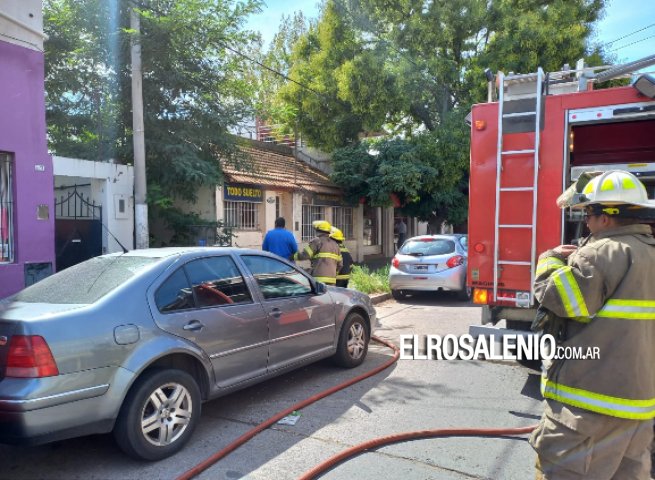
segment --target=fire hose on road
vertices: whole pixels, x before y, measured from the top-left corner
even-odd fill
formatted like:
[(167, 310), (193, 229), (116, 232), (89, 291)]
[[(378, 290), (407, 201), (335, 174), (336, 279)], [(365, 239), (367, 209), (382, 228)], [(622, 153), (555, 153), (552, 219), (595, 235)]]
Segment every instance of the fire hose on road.
[[(499, 429), (452, 429), (439, 429), (400, 433), (379, 438), (354, 446), (330, 458), (301, 475), (300, 480), (308, 480), (313, 479), (347, 459), (363, 452), (391, 444), (420, 439), (456, 436), (490, 437), (524, 435), (535, 429), (536, 425), (527, 427)], [(398, 360), (400, 353), (398, 347), (388, 341), (372, 335), (371, 339), (394, 350), (394, 356), (381, 365), (365, 373), (323, 391), (297, 403), (286, 409), (279, 412), (242, 435), (224, 448), (212, 455), (202, 462), (180, 475), (176, 480), (188, 480), (198, 475), (251, 439), (256, 435), (290, 414), (334, 393), (374, 375), (388, 368)]]

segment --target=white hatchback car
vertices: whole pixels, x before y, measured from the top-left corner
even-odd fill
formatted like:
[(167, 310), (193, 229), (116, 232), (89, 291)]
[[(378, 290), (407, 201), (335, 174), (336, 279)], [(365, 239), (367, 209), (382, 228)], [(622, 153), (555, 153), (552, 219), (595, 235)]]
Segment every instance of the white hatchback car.
[(456, 292), (459, 299), (465, 301), (470, 299), (470, 290), (466, 285), (467, 253), (467, 236), (459, 234), (451, 235), (430, 235), (418, 236), (407, 239), (403, 244), (392, 260), (389, 276), (390, 286), (392, 294), (395, 299), (400, 299), (413, 292), (422, 291), (436, 291), (440, 290)]

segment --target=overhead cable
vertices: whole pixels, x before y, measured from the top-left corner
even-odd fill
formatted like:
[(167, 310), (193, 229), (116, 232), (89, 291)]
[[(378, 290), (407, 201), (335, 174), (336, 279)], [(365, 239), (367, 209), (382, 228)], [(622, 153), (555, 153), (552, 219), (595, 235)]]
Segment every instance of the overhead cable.
[(655, 26), (655, 23), (654, 23), (647, 26), (620, 37), (612, 41), (606, 43), (607, 47), (621, 40), (631, 36), (642, 31), (652, 27)]

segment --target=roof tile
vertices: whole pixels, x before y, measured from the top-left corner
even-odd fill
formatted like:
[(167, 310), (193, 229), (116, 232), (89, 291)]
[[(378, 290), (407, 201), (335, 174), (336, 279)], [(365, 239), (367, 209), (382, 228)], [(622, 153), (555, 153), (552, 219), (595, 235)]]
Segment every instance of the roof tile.
[(342, 194), (341, 189), (329, 179), (328, 175), (321, 171), (296, 158), (291, 153), (293, 149), (276, 146), (272, 148), (261, 142), (247, 141), (238, 147), (253, 162), (249, 165), (238, 164), (233, 161), (221, 160), (223, 171), (229, 181), (243, 183), (250, 183), (281, 188), (305, 190), (311, 192), (335, 194)]

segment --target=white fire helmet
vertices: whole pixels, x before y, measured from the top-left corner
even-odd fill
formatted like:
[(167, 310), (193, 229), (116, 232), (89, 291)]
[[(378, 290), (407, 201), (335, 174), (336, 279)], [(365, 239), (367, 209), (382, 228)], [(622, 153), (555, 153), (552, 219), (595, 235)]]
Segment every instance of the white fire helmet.
[(603, 173), (591, 179), (586, 185), (571, 206), (573, 209), (582, 209), (591, 204), (614, 205), (630, 205), (643, 208), (655, 209), (655, 201), (649, 200), (646, 189), (642, 182), (635, 176), (629, 172), (617, 170), (603, 172)]

